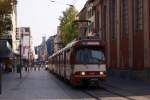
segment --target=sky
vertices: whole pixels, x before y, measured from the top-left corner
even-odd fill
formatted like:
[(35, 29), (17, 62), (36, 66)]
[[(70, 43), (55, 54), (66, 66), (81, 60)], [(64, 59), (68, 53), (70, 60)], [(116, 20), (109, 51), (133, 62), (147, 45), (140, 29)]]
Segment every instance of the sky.
[(63, 11), (70, 6), (66, 5), (67, 4), (74, 4), (78, 11), (80, 11), (83, 7), (87, 0), (55, 0), (55, 2), (51, 2), (51, 0), (18, 0), (17, 9), (17, 27), (29, 27), (31, 28), (31, 32), (33, 44), (33, 46), (41, 45), (40, 44), (42, 41), (42, 36), (46, 36), (46, 38), (53, 35), (57, 33), (57, 27), (59, 24), (59, 19), (58, 21), (59, 16), (61, 16)]

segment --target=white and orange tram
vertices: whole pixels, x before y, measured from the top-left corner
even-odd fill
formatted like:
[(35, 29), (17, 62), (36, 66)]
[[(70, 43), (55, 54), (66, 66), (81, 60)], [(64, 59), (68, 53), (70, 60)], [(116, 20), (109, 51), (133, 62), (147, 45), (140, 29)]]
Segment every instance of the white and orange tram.
[(76, 86), (89, 83), (98, 83), (101, 81), (105, 80), (107, 76), (106, 70), (105, 51), (105, 45), (97, 39), (84, 39), (80, 40), (76, 40), (67, 45), (66, 47), (55, 53), (51, 56), (49, 58), (49, 63), (48, 70), (53, 73), (54, 73), (59, 76), (66, 80), (70, 80), (69, 81), (71, 84)]

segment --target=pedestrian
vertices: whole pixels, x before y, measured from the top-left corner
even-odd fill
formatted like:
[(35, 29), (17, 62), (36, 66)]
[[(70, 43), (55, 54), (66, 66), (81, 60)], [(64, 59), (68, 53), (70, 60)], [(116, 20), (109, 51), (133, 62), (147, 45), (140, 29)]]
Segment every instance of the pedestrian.
[(28, 64), (27, 69), (28, 73), (30, 70), (30, 65)]
[(17, 70), (17, 74), (18, 72), (20, 75), (20, 79), (22, 76), (22, 71), (21, 73), (22, 66), (19, 62), (16, 66)]
[(38, 69), (40, 72), (40, 66), (39, 64)]
[(25, 70), (27, 73), (27, 65), (25, 65)]
[(36, 66), (34, 66), (34, 71), (36, 71)]
[(15, 66), (16, 65), (12, 64), (12, 72), (15, 72)]

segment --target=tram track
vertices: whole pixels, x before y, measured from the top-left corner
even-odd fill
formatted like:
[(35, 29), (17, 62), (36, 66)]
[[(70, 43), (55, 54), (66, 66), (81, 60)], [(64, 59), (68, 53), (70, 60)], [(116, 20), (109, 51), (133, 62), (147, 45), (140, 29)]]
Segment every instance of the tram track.
[[(117, 95), (121, 97), (128, 99), (128, 100), (136, 100), (130, 97), (126, 96), (125, 94), (122, 94), (122, 93), (116, 92), (118, 90), (122, 91), (122, 92), (127, 92), (128, 93), (128, 95), (131, 94), (132, 94), (130, 91), (125, 91), (125, 90), (119, 87), (116, 87), (116, 86), (112, 86), (113, 85), (107, 84), (105, 83), (103, 84), (103, 86), (101, 87), (104, 90), (115, 95)], [(116, 90), (116, 91), (115, 90)]]
[(82, 92), (89, 96), (90, 96), (96, 100), (101, 100), (99, 97), (93, 94), (88, 91), (82, 90)]
[(103, 90), (114, 95), (124, 98), (128, 100), (135, 100), (131, 98), (120, 93), (118, 93), (112, 90), (105, 88), (103, 88)]
[[(89, 87), (81, 88), (82, 87), (78, 88), (71, 88), (71, 86), (66, 86), (70, 84), (67, 83), (66, 85), (66, 82), (58, 82), (63, 80), (61, 80), (61, 79), (55, 76), (54, 78), (52, 74), (52, 80), (56, 82), (56, 85), (57, 83), (59, 87), (60, 86), (65, 93), (70, 97), (74, 96), (74, 94), (67, 92), (71, 90), (69, 89), (73, 89), (73, 91), (79, 91), (85, 94), (86, 95), (88, 96), (86, 97), (85, 95), (85, 97), (78, 95), (77, 96), (77, 97), (82, 98), (87, 98), (87, 97), (90, 98), (91, 96), (92, 100), (102, 100), (103, 96), (99, 95), (96, 95), (100, 92), (106, 92), (107, 95), (111, 97), (112, 94), (113, 96), (114, 97), (121, 97), (122, 99), (123, 100), (136, 100), (123, 94), (113, 90), (116, 89), (121, 90), (120, 88), (108, 86), (106, 84), (103, 86), (97, 87), (99, 88), (94, 88), (94, 89)], [(115, 89), (110, 89), (113, 88)], [(64, 87), (65, 86), (67, 87)]]
[[(94, 89), (88, 90), (80, 90), (87, 95), (88, 95), (95, 99), (96, 100), (101, 100), (102, 97), (101, 97), (97, 95), (95, 95), (99, 92), (103, 92), (103, 91), (108, 93), (117, 97), (120, 97), (124, 100), (124, 99), (127, 100), (136, 100), (129, 97), (116, 92), (107, 88), (103, 87), (99, 87), (98, 90), (94, 91), (92, 90)], [(109, 96), (109, 95), (108, 94), (108, 96)]]

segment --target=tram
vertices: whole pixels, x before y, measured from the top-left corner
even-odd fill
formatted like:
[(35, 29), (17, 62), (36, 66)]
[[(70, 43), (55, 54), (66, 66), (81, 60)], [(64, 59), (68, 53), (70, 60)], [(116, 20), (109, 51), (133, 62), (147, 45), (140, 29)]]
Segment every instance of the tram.
[(69, 81), (73, 86), (80, 86), (84, 84), (89, 84), (94, 83), (99, 84), (100, 81), (104, 81), (105, 80), (107, 76), (106, 69), (106, 65), (105, 48), (105, 44), (103, 43), (98, 39), (77, 39), (79, 40), (75, 40), (67, 45), (67, 46), (58, 51), (48, 58), (49, 59), (49, 63), (48, 70), (53, 73), (64, 79)]

